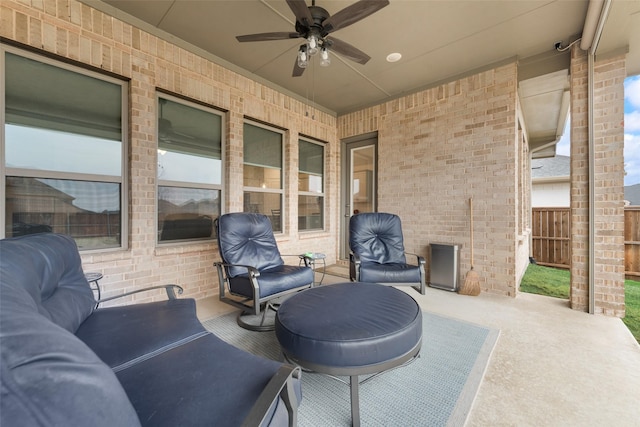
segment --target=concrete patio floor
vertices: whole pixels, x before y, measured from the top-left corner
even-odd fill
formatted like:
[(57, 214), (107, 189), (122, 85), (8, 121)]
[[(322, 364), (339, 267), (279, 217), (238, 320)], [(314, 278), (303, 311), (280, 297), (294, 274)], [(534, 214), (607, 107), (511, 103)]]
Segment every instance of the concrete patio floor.
[[(566, 300), (522, 293), (515, 298), (486, 294), (475, 297), (429, 288), (424, 296), (409, 288), (404, 288), (420, 305), (424, 310), (500, 330), (500, 334), (467, 422), (467, 426), (640, 426), (640, 346), (620, 319), (586, 314), (570, 310)], [(236, 310), (213, 297), (198, 301), (198, 315), (203, 320)], [(348, 281), (341, 277), (326, 275), (322, 285)]]

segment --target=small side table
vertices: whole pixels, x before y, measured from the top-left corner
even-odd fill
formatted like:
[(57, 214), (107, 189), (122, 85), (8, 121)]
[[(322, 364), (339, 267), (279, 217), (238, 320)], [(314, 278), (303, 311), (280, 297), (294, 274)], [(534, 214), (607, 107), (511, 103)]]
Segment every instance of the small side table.
[[(98, 272), (87, 272), (86, 274), (85, 272), (85, 277), (89, 283), (92, 290), (97, 291), (97, 300), (101, 300), (101, 290), (99, 284), (99, 280), (103, 278), (103, 274)], [(96, 308), (98, 307), (99, 303), (97, 303)]]
[(325, 276), (326, 264), (326, 255), (323, 253), (314, 252), (314, 253), (309, 252), (304, 254), (299, 255), (301, 262), (304, 261), (307, 266), (311, 267), (314, 272), (314, 278), (315, 276), (316, 261), (322, 260), (323, 267), (321, 279), (317, 282), (314, 281), (313, 286), (320, 286)]

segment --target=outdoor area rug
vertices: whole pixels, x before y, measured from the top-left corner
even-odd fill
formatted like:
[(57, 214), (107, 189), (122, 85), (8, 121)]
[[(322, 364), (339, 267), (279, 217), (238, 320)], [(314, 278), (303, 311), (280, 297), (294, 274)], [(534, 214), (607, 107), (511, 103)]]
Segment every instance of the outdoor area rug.
[[(470, 411), (500, 331), (423, 311), (423, 339), (420, 357), (409, 364), (384, 373), (360, 385), (360, 402), (361, 422), (363, 426), (463, 426)], [(303, 372), (302, 377), (303, 400), (299, 408), (298, 426), (305, 427), (349, 426), (351, 422), (349, 388), (346, 384), (321, 374)], [(232, 313), (203, 322), (204, 326), (224, 340), (244, 350), (275, 360), (283, 360), (274, 332), (253, 332), (240, 328), (236, 323), (236, 314)]]

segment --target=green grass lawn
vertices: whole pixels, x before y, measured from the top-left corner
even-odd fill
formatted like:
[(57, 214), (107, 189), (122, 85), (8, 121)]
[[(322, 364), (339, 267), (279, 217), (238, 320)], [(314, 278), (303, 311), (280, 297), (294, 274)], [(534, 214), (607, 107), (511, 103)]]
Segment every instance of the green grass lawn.
[[(520, 290), (525, 292), (567, 299), (569, 298), (570, 277), (570, 272), (567, 270), (546, 267), (534, 264), (530, 264), (521, 282)], [(626, 315), (623, 321), (630, 330), (638, 342), (640, 342), (640, 282), (631, 280), (625, 280), (625, 297)]]

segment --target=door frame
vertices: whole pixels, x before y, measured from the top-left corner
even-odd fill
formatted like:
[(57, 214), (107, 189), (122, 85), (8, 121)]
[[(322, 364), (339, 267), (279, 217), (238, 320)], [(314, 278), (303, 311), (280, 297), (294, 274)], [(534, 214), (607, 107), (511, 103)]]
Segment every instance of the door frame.
[(349, 256), (348, 234), (349, 220), (352, 214), (352, 210), (350, 205), (351, 195), (351, 158), (350, 154), (352, 149), (370, 146), (374, 147), (375, 162), (374, 166), (375, 184), (375, 190), (373, 195), (375, 208), (377, 211), (378, 197), (377, 191), (378, 187), (378, 131), (343, 139), (341, 141), (340, 208), (339, 234), (338, 238), (339, 256), (339, 260), (348, 260)]

